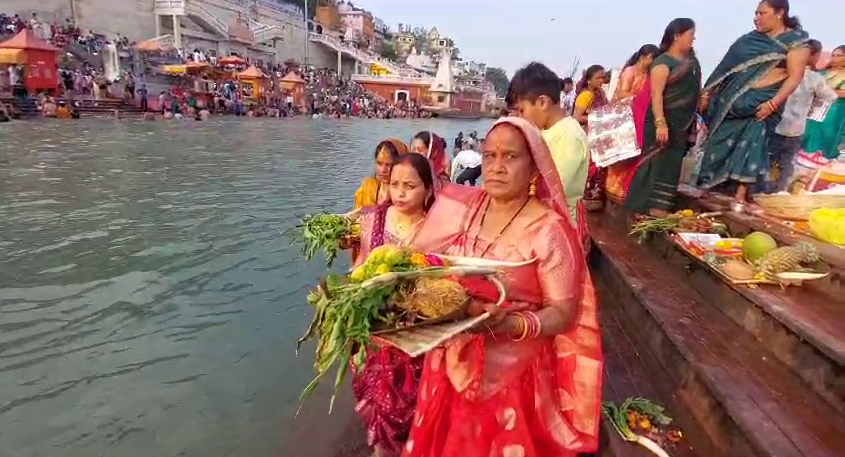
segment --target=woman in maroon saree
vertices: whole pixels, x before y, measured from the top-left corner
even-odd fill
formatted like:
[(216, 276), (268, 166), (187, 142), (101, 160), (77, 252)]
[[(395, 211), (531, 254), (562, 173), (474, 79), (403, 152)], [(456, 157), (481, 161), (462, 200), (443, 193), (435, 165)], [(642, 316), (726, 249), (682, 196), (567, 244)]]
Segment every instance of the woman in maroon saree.
[[(361, 416), (366, 426), (368, 444), (375, 448), (376, 456), (383, 457), (398, 455), (402, 445), (407, 438), (412, 424), (423, 358), (413, 359), (397, 349), (383, 347), (372, 349), (363, 368), (354, 375), (352, 384), (357, 403), (355, 409)], [(375, 206), (365, 207), (358, 216), (361, 227), (361, 255), (357, 258), (356, 265), (363, 263), (373, 249), (383, 245), (409, 246), (408, 242), (418, 231), (426, 213), (434, 201), (434, 187), (430, 164), (422, 155), (408, 154), (399, 157), (394, 165), (390, 176), (388, 201)]]

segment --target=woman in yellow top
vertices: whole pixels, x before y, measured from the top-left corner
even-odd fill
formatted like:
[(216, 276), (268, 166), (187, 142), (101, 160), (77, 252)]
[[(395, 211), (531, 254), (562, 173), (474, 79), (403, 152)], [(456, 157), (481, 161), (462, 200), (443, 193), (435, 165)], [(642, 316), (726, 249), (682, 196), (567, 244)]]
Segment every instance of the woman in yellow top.
[[(363, 207), (380, 204), (387, 200), (391, 170), (394, 163), (400, 155), (409, 153), (409, 149), (407, 145), (398, 139), (390, 138), (379, 143), (375, 150), (375, 174), (364, 178), (361, 185), (355, 193), (353, 201), (353, 211), (357, 211)], [(357, 246), (352, 248), (352, 262), (354, 263), (359, 253)]]
[[(582, 89), (576, 98), (573, 116), (587, 132), (587, 121), (589, 113), (607, 104), (607, 98), (602, 88), (607, 77), (604, 68), (599, 65), (592, 65), (586, 71), (583, 79), (578, 84)], [(588, 211), (600, 210), (603, 206), (604, 198), (604, 183), (606, 175), (606, 170), (597, 168), (590, 157), (587, 182), (583, 198), (584, 206)]]

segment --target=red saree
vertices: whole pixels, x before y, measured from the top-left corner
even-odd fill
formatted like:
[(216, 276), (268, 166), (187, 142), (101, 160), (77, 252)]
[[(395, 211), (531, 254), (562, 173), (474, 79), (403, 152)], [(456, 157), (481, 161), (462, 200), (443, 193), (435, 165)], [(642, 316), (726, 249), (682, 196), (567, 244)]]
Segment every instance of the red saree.
[[(373, 347), (368, 350), (367, 360), (363, 368), (353, 376), (352, 383), (353, 392), (357, 400), (355, 411), (362, 417), (367, 433), (367, 441), (370, 446), (379, 446), (389, 453), (398, 454), (401, 444), (406, 441), (411, 428), (417, 397), (420, 375), (422, 368), (422, 357), (414, 359), (397, 349), (390, 347)], [(359, 218), (361, 226), (361, 255), (357, 257), (356, 266), (364, 262), (373, 248), (386, 244), (398, 245), (401, 241), (385, 228), (386, 211), (390, 204), (386, 203), (364, 208)]]
[(475, 334), (456, 337), (426, 356), (412, 431), (403, 451), (403, 457), (568, 457), (597, 449), (602, 363), (595, 296), (578, 237), (571, 223), (559, 178), (547, 148), (537, 129), (520, 118), (502, 118), (496, 124), (509, 123), (519, 128), (526, 137), (541, 175), (537, 183), (537, 197), (549, 206), (548, 210), (536, 217), (522, 219), (494, 242), (479, 237), (474, 222), (483, 210), (488, 198), (482, 190), (461, 186), (447, 186), (439, 195), (414, 243), (417, 248), (429, 252), (476, 256), (486, 251), (485, 257), (510, 261), (537, 259), (534, 263), (509, 271), (501, 277), (508, 290), (509, 309), (537, 309), (557, 303), (579, 303), (575, 321), (569, 329), (559, 335), (515, 343), (507, 337)]

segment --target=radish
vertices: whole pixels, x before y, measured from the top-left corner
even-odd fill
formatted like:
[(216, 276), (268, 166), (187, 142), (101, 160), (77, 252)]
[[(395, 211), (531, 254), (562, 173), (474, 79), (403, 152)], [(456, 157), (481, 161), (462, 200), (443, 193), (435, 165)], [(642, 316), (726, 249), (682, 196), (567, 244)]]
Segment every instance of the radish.
[(633, 432), (628, 425), (627, 416), (629, 411), (648, 416), (651, 421), (663, 425), (669, 424), (673, 419), (666, 415), (663, 407), (643, 398), (638, 397), (636, 398), (627, 398), (619, 408), (611, 402), (605, 402), (602, 406), (602, 413), (613, 426), (616, 431), (627, 441), (634, 442), (644, 447), (659, 457), (670, 457), (670, 455), (660, 446), (652, 440), (646, 437)]

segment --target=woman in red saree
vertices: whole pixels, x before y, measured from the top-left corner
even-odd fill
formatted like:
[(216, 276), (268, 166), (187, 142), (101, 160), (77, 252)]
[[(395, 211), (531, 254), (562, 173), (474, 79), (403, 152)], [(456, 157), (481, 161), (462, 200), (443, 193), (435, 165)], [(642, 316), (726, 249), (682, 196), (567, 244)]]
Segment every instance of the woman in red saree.
[(430, 131), (422, 131), (416, 134), (411, 144), (411, 152), (417, 153), (422, 155), (429, 159), (435, 179), (435, 185), (438, 191), (444, 185), (442, 184), (449, 182), (449, 172), (450, 168), (446, 152), (446, 143), (444, 139)]
[[(500, 118), (486, 136), (483, 153), (484, 190), (460, 186), (444, 187), (414, 240), (415, 247), (423, 251), (510, 261), (535, 260), (526, 266), (512, 269), (501, 277), (508, 290), (507, 305), (498, 309), (485, 304), (482, 308), (492, 314), (483, 333), (459, 335), (426, 355), (413, 427), (402, 457), (570, 457), (597, 449), (602, 362), (594, 292), (576, 231), (572, 226), (557, 171), (539, 130), (522, 118)], [(492, 304), (496, 297), (479, 284), (465, 283), (472, 295)], [(476, 305), (470, 313), (481, 312)]]
[[(417, 397), (418, 383), (422, 368), (422, 358), (413, 359), (396, 349), (389, 347), (370, 350), (365, 365), (353, 378), (353, 391), (357, 400), (355, 409), (361, 416), (366, 426), (368, 443), (375, 448), (377, 457), (398, 455), (410, 431)], [(418, 154), (406, 154), (397, 158), (389, 177), (389, 195), (387, 201), (379, 205), (366, 207), (361, 212), (358, 219), (361, 226), (361, 255), (357, 258), (356, 266), (362, 264), (373, 249), (383, 245), (407, 245), (419, 229), (423, 219), (434, 200), (434, 187), (429, 162)]]

